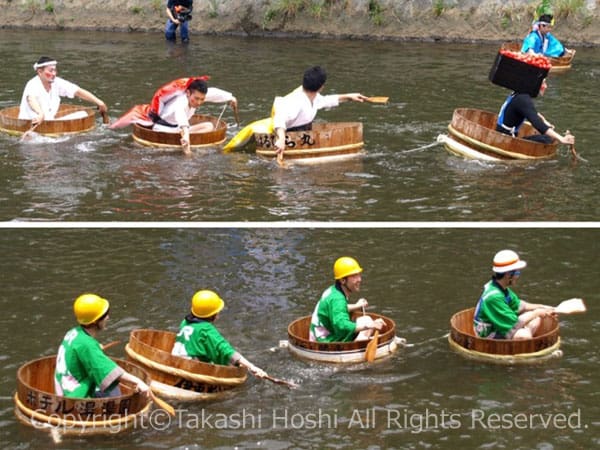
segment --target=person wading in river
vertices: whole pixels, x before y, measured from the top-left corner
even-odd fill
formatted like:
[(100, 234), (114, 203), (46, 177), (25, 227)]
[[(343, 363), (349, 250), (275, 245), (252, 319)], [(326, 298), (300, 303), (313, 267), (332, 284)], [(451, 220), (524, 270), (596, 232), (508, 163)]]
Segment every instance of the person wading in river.
[[(57, 76), (57, 61), (43, 55), (33, 66), (37, 73), (35, 77), (28, 81), (24, 89), (21, 101), (18, 118), (24, 120), (31, 120), (34, 125), (47, 120), (54, 120), (60, 106), (61, 97), (75, 98), (75, 96), (89, 102), (96, 104), (101, 113), (106, 113), (107, 107), (105, 103), (89, 91), (81, 88), (77, 85)], [(60, 117), (59, 120), (69, 120), (86, 117), (86, 111), (76, 111), (70, 114)]]
[(165, 37), (167, 41), (176, 42), (176, 30), (180, 25), (180, 34), (182, 43), (189, 43), (189, 22), (192, 18), (191, 14), (193, 9), (193, 0), (167, 0), (166, 10), (167, 18), (168, 18), (165, 27)]
[(336, 260), (333, 268), (335, 283), (324, 291), (314, 310), (311, 320), (309, 336), (310, 341), (327, 342), (349, 342), (355, 340), (368, 340), (375, 330), (382, 330), (386, 323), (381, 319), (373, 320), (370, 316), (364, 315), (357, 318), (355, 322), (351, 320), (350, 312), (362, 310), (368, 306), (367, 300), (363, 298), (359, 299), (355, 304), (348, 304), (348, 300), (351, 294), (359, 292), (362, 279), (362, 269), (354, 258), (344, 256)]
[(542, 318), (553, 315), (553, 307), (541, 304), (533, 304), (521, 300), (511, 288), (516, 285), (522, 269), (526, 267), (526, 262), (520, 259), (517, 253), (511, 250), (502, 250), (495, 255), (493, 261), (493, 275), (491, 280), (484, 286), (484, 290), (477, 304), (474, 315), (474, 330), (476, 335), (480, 337), (499, 339), (531, 339), (535, 334), (541, 323)]
[(215, 292), (208, 290), (200, 290), (192, 296), (190, 312), (181, 323), (172, 351), (172, 355), (192, 359), (197, 359), (203, 362), (224, 365), (241, 366), (246, 367), (254, 376), (265, 379), (268, 375), (265, 371), (251, 363), (232, 347), (228, 341), (222, 336), (213, 324), (217, 319), (224, 306), (224, 302)]
[(119, 366), (104, 353), (100, 344), (96, 339), (97, 334), (105, 329), (109, 316), (110, 305), (107, 300), (94, 294), (83, 294), (76, 299), (73, 306), (74, 312), (78, 325), (67, 332), (59, 348), (56, 362), (55, 377), (55, 392), (61, 396), (77, 398), (104, 397), (112, 397), (121, 395), (118, 385), (121, 380), (133, 383), (140, 392), (148, 392), (149, 386), (137, 377), (127, 372)]

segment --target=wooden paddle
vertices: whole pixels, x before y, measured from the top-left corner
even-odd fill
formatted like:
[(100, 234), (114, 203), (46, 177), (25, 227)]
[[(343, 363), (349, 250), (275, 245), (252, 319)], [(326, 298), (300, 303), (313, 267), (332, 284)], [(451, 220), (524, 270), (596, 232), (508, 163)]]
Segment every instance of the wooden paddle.
[(239, 111), (238, 105), (236, 103), (235, 106), (233, 108), (235, 120), (238, 127), (240, 126)]
[(367, 345), (365, 352), (365, 360), (368, 362), (373, 362), (375, 359), (378, 345), (379, 335), (379, 330), (376, 330), (372, 338), (368, 344)]
[(277, 155), (276, 159), (277, 163), (280, 167), (286, 167), (286, 165), (284, 162), (283, 156), (283, 152), (279, 152), (281, 153), (277, 153)]
[[(192, 133), (188, 133), (188, 141), (186, 145), (183, 145), (182, 143), (182, 148), (183, 152), (186, 156), (190, 156), (192, 154), (191, 147), (191, 138), (190, 134)], [(180, 133), (182, 138), (184, 137), (184, 133), (183, 128)]]
[(22, 135), (20, 140), (21, 142), (26, 140), (29, 139), (30, 134), (43, 122), (37, 122), (37, 123), (33, 125), (26, 131)]
[[(287, 168), (287, 164), (284, 161), (284, 151), (280, 152), (277, 153), (277, 149), (276, 152), (276, 160), (278, 165), (283, 168)], [(277, 148), (275, 147), (274, 147), (275, 149)]]
[[(577, 159), (578, 156), (575, 148), (575, 144), (569, 144), (569, 147), (573, 157), (573, 159)], [(570, 131), (568, 130), (566, 130), (565, 135), (571, 135)]]
[(578, 298), (573, 298), (561, 302), (559, 305), (553, 308), (554, 312), (561, 314), (565, 314), (582, 313), (586, 311), (587, 309), (582, 299)]
[(114, 341), (113, 341), (103, 345), (102, 346), (103, 351), (105, 351), (119, 344), (122, 341), (116, 340)]
[(169, 404), (165, 401), (156, 396), (150, 388), (149, 390), (149, 394), (152, 400), (156, 403), (158, 407), (166, 411), (169, 415), (174, 416), (175, 416), (175, 409)]
[(225, 104), (220, 114), (217, 119), (216, 123), (215, 128), (218, 127), (218, 123), (219, 123), (228, 105), (226, 104)]
[(268, 375), (264, 377), (264, 378), (276, 384), (283, 385), (284, 385), (291, 389), (295, 389), (295, 388), (299, 387), (299, 385), (293, 382), (281, 379), (276, 378), (269, 375)]
[(366, 100), (367, 102), (377, 104), (384, 104), (388, 103), (389, 97), (379, 96), (374, 96), (372, 97), (367, 97)]
[(100, 111), (101, 117), (102, 115), (103, 124), (108, 125), (110, 121), (107, 111)]

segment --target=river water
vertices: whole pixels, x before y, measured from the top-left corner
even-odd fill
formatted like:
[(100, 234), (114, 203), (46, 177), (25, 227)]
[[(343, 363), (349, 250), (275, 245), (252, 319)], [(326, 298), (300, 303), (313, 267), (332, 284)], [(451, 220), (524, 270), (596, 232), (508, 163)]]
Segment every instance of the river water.
[[(595, 304), (600, 233), (595, 229), (489, 229), (403, 228), (388, 229), (226, 228), (216, 229), (22, 229), (4, 230), (0, 237), (3, 284), (0, 351), (0, 436), (4, 448), (24, 449), (243, 448), (293, 449), (420, 448), (509, 448), (532, 449), (596, 448), (600, 442), (600, 403), (598, 384), (600, 317)], [(140, 327), (176, 330), (196, 289), (212, 288), (222, 295), (227, 305), (216, 325), (241, 353), (274, 376), (295, 381), (301, 387), (293, 390), (251, 377), (233, 396), (197, 404), (174, 403), (179, 416), (168, 424), (160, 416), (150, 425), (123, 434), (89, 438), (66, 438), (56, 446), (48, 434), (22, 425), (14, 418), (12, 397), (18, 367), (29, 360), (54, 353), (66, 330), (73, 325), (72, 300), (83, 291), (99, 292), (111, 301), (111, 318), (100, 342), (121, 341), (122, 345), (110, 351), (110, 355), (125, 357), (123, 346), (132, 330)], [(526, 300), (556, 304), (572, 296), (586, 299), (588, 313), (561, 317), (562, 358), (527, 367), (505, 367), (470, 361), (450, 349), (446, 340), (451, 314), (474, 305), (488, 277), (493, 254), (502, 247), (516, 248), (528, 263), (515, 290)], [(364, 269), (361, 295), (368, 299), (372, 310), (396, 320), (398, 333), (412, 345), (379, 362), (346, 366), (319, 364), (298, 359), (277, 345), (286, 338), (287, 323), (310, 313), (322, 290), (331, 283), (333, 259), (343, 254), (355, 255)], [(245, 414), (247, 423), (235, 423)], [(227, 417), (216, 423), (217, 413)], [(572, 421), (565, 425), (563, 415)]]
[[(147, 102), (156, 87), (176, 77), (209, 73), (213, 84), (237, 95), (243, 124), (267, 116), (274, 95), (285, 94), (299, 84), (303, 69), (320, 63), (330, 71), (326, 91), (391, 96), (388, 106), (345, 104), (319, 115), (324, 121), (363, 121), (366, 145), (364, 156), (344, 163), (282, 168), (247, 151), (224, 154), (217, 148), (197, 152), (193, 158), (142, 148), (133, 143), (128, 129), (113, 132), (101, 126), (87, 135), (55, 140), (36, 138), (26, 143), (0, 134), (0, 221), (53, 221), (48, 227), (8, 222), (0, 234), (2, 286), (0, 328), (0, 438), (4, 448), (27, 449), (341, 448), (517, 448), (530, 449), (595, 448), (600, 442), (598, 378), (600, 316), (593, 300), (597, 290), (599, 230), (565, 223), (559, 228), (544, 228), (545, 221), (597, 221), (598, 145), (595, 130), (600, 117), (594, 95), (600, 70), (598, 49), (579, 49), (572, 71), (552, 77), (546, 97), (535, 100), (547, 118), (576, 135), (578, 152), (586, 161), (572, 162), (565, 149), (556, 160), (532, 164), (481, 164), (449, 155), (439, 146), (428, 147), (446, 127), (456, 106), (497, 110), (507, 92), (486, 80), (497, 46), (344, 41), (194, 37), (189, 47), (167, 46), (158, 35), (56, 32), (1, 32), (0, 108), (17, 104), (34, 61), (42, 54), (60, 59), (59, 74), (97, 93), (109, 106), (112, 120), (136, 104)], [(130, 331), (139, 328), (176, 329), (196, 289), (214, 288), (227, 301), (218, 328), (242, 354), (271, 374), (300, 384), (296, 391), (252, 378), (231, 397), (197, 404), (175, 404), (179, 415), (169, 423), (163, 416), (123, 434), (53, 441), (47, 433), (18, 424), (12, 409), (18, 367), (29, 360), (54, 353), (66, 330), (73, 325), (72, 300), (85, 290), (100, 293), (111, 301), (111, 320), (100, 341), (122, 341), (109, 354), (122, 357)], [(586, 299), (588, 313), (561, 317), (562, 358), (527, 367), (500, 367), (467, 360), (450, 350), (446, 338), (453, 313), (474, 305), (489, 274), (492, 254), (503, 248), (514, 248), (528, 261), (516, 291), (526, 300), (555, 304), (572, 296)], [(376, 311), (396, 320), (399, 335), (410, 343), (386, 360), (369, 365), (338, 366), (301, 361), (278, 346), (290, 321), (310, 313), (322, 290), (331, 283), (331, 263), (343, 254), (354, 255), (365, 269), (361, 293)], [(505, 221), (540, 221), (538, 226), (453, 228), (436, 221)], [(114, 228), (60, 228), (67, 221), (155, 221), (150, 229), (129, 222)], [(162, 221), (222, 221), (216, 228), (160, 227)], [(375, 228), (344, 228), (339, 222), (379, 221)], [(257, 227), (231, 226), (233, 221), (265, 221)], [(419, 228), (406, 228), (402, 221), (432, 222)], [(203, 111), (217, 116), (222, 108), (208, 105)], [(304, 227), (280, 221), (312, 221)], [(230, 110), (223, 117), (234, 125)]]
[[(599, 158), (597, 132), (600, 115), (595, 93), (600, 75), (600, 54), (596, 48), (579, 48), (572, 71), (550, 77), (546, 96), (537, 100), (538, 109), (562, 132), (569, 128), (577, 137), (577, 150), (586, 161), (572, 162), (565, 147), (558, 158), (541, 163), (493, 164), (469, 161), (448, 154), (441, 145), (429, 146), (446, 128), (456, 107), (472, 107), (497, 111), (509, 91), (490, 83), (487, 77), (498, 46), (492, 45), (420, 44), (414, 43), (273, 39), (195, 36), (189, 46), (168, 46), (158, 35), (146, 34), (35, 31), (19, 32), (0, 30), (0, 56), (5, 63), (0, 75), (0, 107), (17, 105), (26, 81), (35, 74), (31, 66), (42, 54), (59, 59), (59, 74), (98, 94), (108, 105), (113, 120), (134, 105), (148, 102), (157, 87), (177, 77), (210, 74), (212, 85), (232, 91), (239, 101), (242, 125), (269, 115), (274, 95), (284, 95), (299, 85), (304, 68), (321, 63), (330, 73), (324, 93), (361, 92), (365, 94), (390, 96), (389, 105), (349, 104), (318, 114), (321, 121), (359, 121), (364, 124), (366, 148), (363, 156), (343, 163), (283, 169), (247, 150), (224, 155), (219, 148), (199, 150), (191, 160), (177, 153), (145, 149), (133, 143), (130, 128), (114, 131), (101, 126), (89, 134), (59, 140), (37, 139), (22, 144), (17, 138), (0, 134), (0, 220), (236, 221), (478, 221), (501, 220), (526, 221), (585, 221), (598, 219)], [(230, 109), (222, 116), (230, 125), (229, 138), (238, 131)], [(200, 111), (218, 116), (222, 107), (208, 104)]]

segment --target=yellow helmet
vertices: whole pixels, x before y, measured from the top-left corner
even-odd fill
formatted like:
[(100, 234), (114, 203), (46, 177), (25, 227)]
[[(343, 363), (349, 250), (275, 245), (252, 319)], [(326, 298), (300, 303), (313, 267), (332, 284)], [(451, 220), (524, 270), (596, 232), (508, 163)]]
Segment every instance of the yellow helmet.
[(341, 279), (351, 275), (357, 274), (362, 272), (363, 270), (358, 263), (354, 258), (345, 256), (339, 258), (335, 261), (333, 270), (335, 280)]
[(191, 311), (193, 315), (199, 318), (208, 318), (220, 312), (224, 306), (224, 302), (215, 292), (208, 290), (200, 290), (194, 294), (191, 304)]
[(109, 302), (105, 299), (97, 295), (87, 293), (79, 296), (74, 302), (73, 309), (77, 320), (79, 324), (86, 325), (92, 324), (105, 315), (109, 308)]

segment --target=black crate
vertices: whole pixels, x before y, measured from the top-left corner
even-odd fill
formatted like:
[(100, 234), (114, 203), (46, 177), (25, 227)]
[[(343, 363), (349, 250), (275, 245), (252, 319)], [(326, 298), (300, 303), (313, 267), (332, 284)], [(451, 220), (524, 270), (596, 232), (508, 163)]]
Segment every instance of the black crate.
[(538, 95), (540, 87), (544, 78), (548, 75), (549, 69), (543, 69), (509, 57), (498, 53), (489, 74), (489, 80), (493, 83), (520, 93), (526, 93), (534, 97)]

